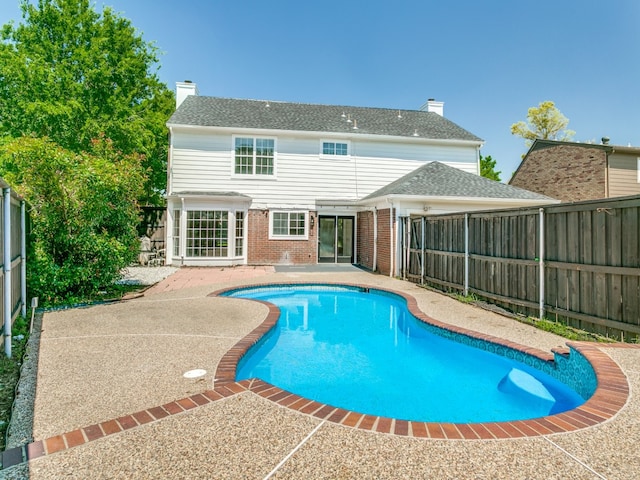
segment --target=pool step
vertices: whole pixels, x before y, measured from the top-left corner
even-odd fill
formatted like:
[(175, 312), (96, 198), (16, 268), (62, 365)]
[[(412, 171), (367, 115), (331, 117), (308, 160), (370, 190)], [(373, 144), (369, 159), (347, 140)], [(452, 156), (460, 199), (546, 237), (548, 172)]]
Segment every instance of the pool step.
[(541, 382), (531, 375), (524, 371), (513, 367), (508, 374), (499, 382), (498, 389), (504, 393), (519, 396), (524, 401), (537, 403), (540, 408), (550, 412), (556, 401), (553, 396)]

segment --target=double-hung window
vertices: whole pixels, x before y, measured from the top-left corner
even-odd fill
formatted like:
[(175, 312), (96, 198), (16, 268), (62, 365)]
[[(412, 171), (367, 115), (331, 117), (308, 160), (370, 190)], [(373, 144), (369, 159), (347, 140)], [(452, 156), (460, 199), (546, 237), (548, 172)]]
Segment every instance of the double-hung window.
[(273, 176), (275, 167), (275, 140), (271, 138), (235, 137), (234, 142), (234, 173), (240, 175), (258, 175)]
[(349, 155), (348, 148), (348, 143), (341, 142), (327, 141), (322, 141), (322, 156), (330, 156), (345, 157)]
[(277, 238), (300, 239), (305, 239), (307, 235), (306, 226), (306, 220), (307, 216), (306, 212), (292, 211), (277, 211), (271, 213), (271, 238)]

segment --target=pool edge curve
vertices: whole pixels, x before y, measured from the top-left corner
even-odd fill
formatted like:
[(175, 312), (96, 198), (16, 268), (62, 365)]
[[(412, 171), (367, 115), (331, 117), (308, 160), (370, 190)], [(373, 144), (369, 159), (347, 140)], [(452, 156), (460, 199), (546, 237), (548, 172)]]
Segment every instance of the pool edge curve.
[[(259, 379), (242, 380), (243, 385), (250, 391), (283, 407), (330, 422), (362, 430), (420, 438), (471, 440), (476, 439), (500, 439), (532, 437), (571, 432), (601, 424), (615, 417), (627, 402), (629, 394), (629, 387), (626, 377), (616, 362), (599, 349), (609, 344), (594, 344), (586, 342), (566, 342), (568, 347), (577, 351), (587, 359), (594, 371), (597, 384), (593, 395), (577, 408), (553, 415), (525, 420), (472, 423), (449, 423), (402, 420), (359, 413), (325, 404), (292, 393)], [(436, 327), (515, 350), (547, 362), (554, 362), (555, 355), (567, 354), (564, 350), (545, 351), (439, 321), (425, 314), (418, 306), (417, 300), (410, 294), (382, 287), (344, 282), (272, 282), (230, 287), (214, 291), (208, 296), (218, 296), (234, 290), (275, 286), (325, 285), (364, 288), (391, 293), (404, 298), (410, 313), (420, 320)], [(280, 314), (279, 308), (270, 302), (252, 299), (242, 299), (261, 303), (269, 309), (262, 323), (239, 341), (222, 356), (214, 377), (214, 387), (235, 384), (237, 366), (243, 356), (268, 332), (275, 326)]]

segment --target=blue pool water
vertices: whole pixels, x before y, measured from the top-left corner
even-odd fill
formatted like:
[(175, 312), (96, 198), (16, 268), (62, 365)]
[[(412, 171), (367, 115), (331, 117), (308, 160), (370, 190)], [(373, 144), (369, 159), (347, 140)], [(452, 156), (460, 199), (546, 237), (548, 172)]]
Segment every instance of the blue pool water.
[(249, 288), (227, 292), (228, 296), (265, 300), (279, 306), (281, 314), (276, 326), (242, 358), (238, 366), (237, 379), (258, 378), (298, 395), (337, 407), (362, 413), (406, 420), (465, 423), (514, 420), (535, 418), (575, 408), (586, 401), (569, 387), (541, 371), (503, 356), (446, 339), (434, 333), (408, 311), (403, 298), (381, 291), (363, 292), (353, 288), (290, 286)]

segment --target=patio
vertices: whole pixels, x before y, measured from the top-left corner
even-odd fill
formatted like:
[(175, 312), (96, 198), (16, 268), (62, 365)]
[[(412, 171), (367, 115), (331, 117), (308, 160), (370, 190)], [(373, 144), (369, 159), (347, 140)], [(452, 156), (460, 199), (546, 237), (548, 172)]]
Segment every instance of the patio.
[[(143, 297), (114, 304), (47, 313), (43, 317), (33, 426), (32, 461), (0, 471), (1, 478), (127, 478), (258, 478), (392, 478), (627, 479), (640, 477), (640, 458), (636, 451), (640, 436), (640, 402), (634, 392), (640, 388), (640, 348), (624, 345), (602, 346), (602, 350), (622, 367), (631, 389), (627, 405), (609, 421), (574, 432), (512, 439), (454, 440), (422, 439), (350, 428), (282, 407), (250, 391), (239, 389), (216, 395), (210, 394), (214, 372), (225, 353), (266, 318), (267, 306), (237, 299), (207, 296), (211, 292), (230, 286), (258, 283), (301, 281), (358, 283), (401, 291), (414, 296), (421, 310), (437, 320), (547, 351), (564, 345), (566, 340), (409, 283), (352, 268), (310, 268), (237, 267), (233, 268), (183, 268), (145, 292)], [(204, 368), (208, 375), (196, 379), (183, 378), (184, 372)], [(37, 450), (46, 448), (46, 456)]]

